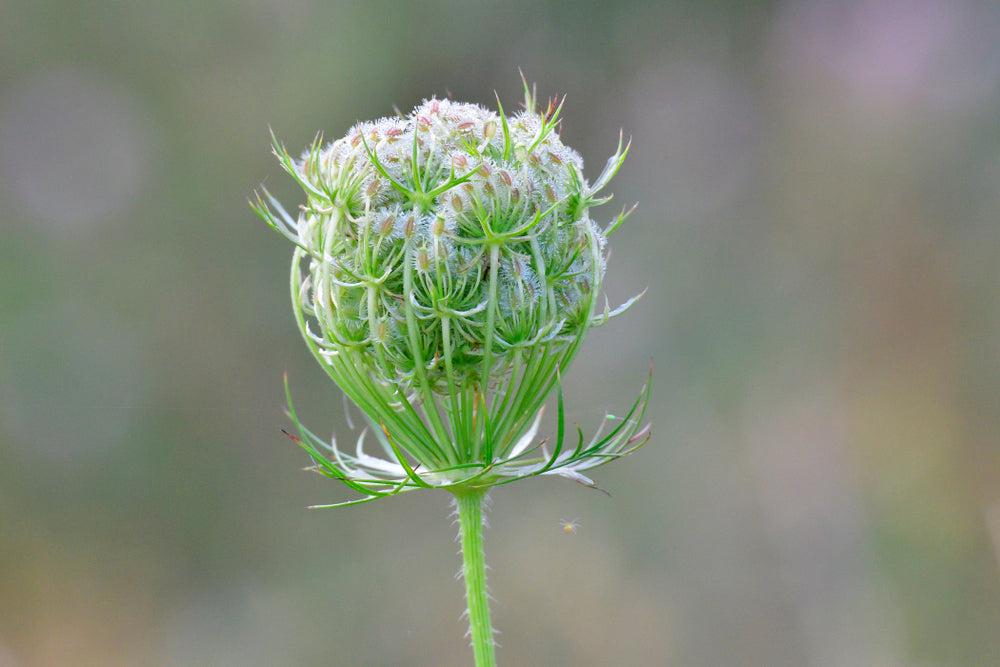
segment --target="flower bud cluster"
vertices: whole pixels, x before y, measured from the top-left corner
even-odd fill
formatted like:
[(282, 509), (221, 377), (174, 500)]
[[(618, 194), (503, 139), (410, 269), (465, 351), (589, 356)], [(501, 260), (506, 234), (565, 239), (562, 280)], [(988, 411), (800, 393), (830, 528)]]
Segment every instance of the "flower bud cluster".
[(557, 134), (561, 104), (536, 112), (534, 93), (525, 86), (525, 111), (509, 117), (473, 104), (428, 99), (407, 116), (359, 123), (342, 138), (324, 147), (319, 139), (296, 161), (274, 139), (274, 150), (284, 168), (305, 189), (307, 201), (295, 218), (268, 192), (251, 204), (261, 217), (295, 244), (290, 283), (297, 321), (305, 341), (325, 370), (365, 414), (385, 459), (363, 452), (364, 430), (353, 453), (316, 436), (299, 422), (289, 395), (289, 412), (299, 434), (291, 437), (307, 451), (322, 474), (340, 480), (364, 496), (351, 504), (419, 488), (447, 488), (459, 493), (538, 475), (558, 475), (594, 486), (582, 472), (634, 451), (649, 438), (641, 424), (648, 394), (646, 387), (623, 418), (607, 415), (591, 441), (567, 448), (561, 391), (557, 403), (557, 432), (552, 453), (536, 438), (547, 398), (576, 354), (587, 330), (628, 308), (638, 296), (613, 311), (595, 307), (605, 272), (604, 240), (629, 214), (624, 211), (603, 231), (594, 224), (588, 210), (610, 198), (598, 196), (622, 164), (629, 148), (620, 143), (593, 185), (583, 178), (581, 156), (563, 144)]
[[(422, 384), (441, 395), (471, 386), (493, 387), (510, 373), (514, 361), (544, 345), (549, 354), (576, 343), (595, 320), (595, 305), (605, 270), (605, 235), (590, 218), (588, 208), (601, 202), (582, 175), (583, 161), (578, 153), (562, 143), (556, 131), (559, 108), (551, 104), (543, 113), (530, 108), (508, 118), (475, 104), (429, 99), (406, 116), (358, 123), (342, 138), (322, 148), (319, 140), (296, 161), (282, 160), (306, 191), (309, 200), (286, 232), (304, 252), (301, 307), (319, 326), (310, 332), (322, 353), (349, 357), (351, 365), (378, 383), (411, 389)], [(620, 149), (608, 164), (620, 165), (625, 153)]]

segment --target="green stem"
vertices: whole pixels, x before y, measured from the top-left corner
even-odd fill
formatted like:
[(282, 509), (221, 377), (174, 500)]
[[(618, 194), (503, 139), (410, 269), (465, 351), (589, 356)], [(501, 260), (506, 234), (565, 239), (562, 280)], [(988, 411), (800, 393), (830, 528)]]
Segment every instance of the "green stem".
[(460, 525), (461, 548), (471, 640), (474, 652), (476, 667), (495, 667), (496, 663), (485, 573), (485, 559), (483, 545), (483, 523), (482, 506), (487, 491), (480, 489), (463, 489), (455, 493)]

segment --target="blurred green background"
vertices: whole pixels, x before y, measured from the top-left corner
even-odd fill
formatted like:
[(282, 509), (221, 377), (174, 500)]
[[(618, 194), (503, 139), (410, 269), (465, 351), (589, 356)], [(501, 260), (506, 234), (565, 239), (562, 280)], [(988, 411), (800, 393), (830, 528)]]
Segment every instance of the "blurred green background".
[[(638, 199), (640, 208), (613, 237), (607, 291), (613, 304), (650, 288), (629, 314), (592, 333), (566, 381), (570, 420), (588, 428), (632, 401), (653, 358), (652, 440), (641, 452), (595, 473), (613, 499), (559, 479), (537, 479), (495, 490), (486, 542), (503, 665), (991, 665), (1000, 658), (1000, 5), (968, 0), (838, 0), (633, 2), (325, 2), (301, 0), (104, 2), (0, 1), (0, 665), (470, 665), (452, 521), (447, 494), (417, 493), (345, 510), (306, 510), (306, 505), (349, 499), (348, 489), (303, 471), (305, 456), (281, 434), (284, 370), (307, 424), (349, 438), (341, 396), (312, 361), (296, 330), (286, 292), (291, 246), (255, 217), (246, 201), (261, 182), (291, 207), (302, 197), (269, 153), (269, 124), (295, 155), (320, 131), (337, 139), (356, 121), (408, 110), (431, 94), (513, 109), (522, 98), (518, 67), (548, 97), (565, 93), (563, 140), (582, 152), (593, 180), (623, 131), (635, 140), (605, 216)], [(581, 529), (566, 536), (559, 522), (576, 518)]]

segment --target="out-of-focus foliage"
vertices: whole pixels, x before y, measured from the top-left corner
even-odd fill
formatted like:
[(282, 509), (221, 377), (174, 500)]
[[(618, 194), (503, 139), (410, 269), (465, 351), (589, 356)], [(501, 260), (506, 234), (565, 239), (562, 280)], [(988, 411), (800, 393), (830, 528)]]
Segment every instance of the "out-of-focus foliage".
[[(990, 664), (1000, 650), (1000, 184), (1000, 11), (974, 0), (727, 2), (342, 3), (280, 2), (85, 3), (13, 0), (0, 15), (0, 664), (323, 664), (333, 645), (346, 664), (466, 665), (469, 652), (455, 619), (464, 607), (446, 497), (419, 493), (345, 511), (306, 511), (305, 505), (347, 500), (349, 491), (298, 469), (309, 463), (284, 435), (282, 372), (287, 370), (302, 418), (349, 439), (343, 402), (301, 345), (287, 301), (286, 243), (254, 217), (246, 201), (259, 182), (288, 202), (297, 196), (269, 155), (269, 124), (291, 147), (342, 134), (357, 120), (409, 109), (433, 93), (493, 105), (521, 99), (519, 65), (545, 96), (566, 93), (564, 140), (581, 151), (592, 180), (623, 129), (635, 139), (605, 218), (636, 199), (641, 206), (616, 238), (605, 286), (612, 304), (650, 287), (635, 309), (592, 333), (566, 379), (567, 416), (587, 429), (607, 410), (629, 404), (652, 356), (654, 440), (639, 453), (596, 475), (614, 499), (556, 479), (496, 490), (486, 543), (504, 664)], [(559, 519), (580, 516), (578, 533), (566, 535)]]

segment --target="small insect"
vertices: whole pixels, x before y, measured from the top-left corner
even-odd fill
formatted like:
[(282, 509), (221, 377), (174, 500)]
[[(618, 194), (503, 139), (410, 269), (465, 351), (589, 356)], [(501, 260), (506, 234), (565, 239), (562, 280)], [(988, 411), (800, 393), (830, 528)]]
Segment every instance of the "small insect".
[(563, 531), (566, 535), (576, 534), (577, 530), (579, 526), (579, 519), (575, 519), (568, 521), (561, 519), (560, 524)]

